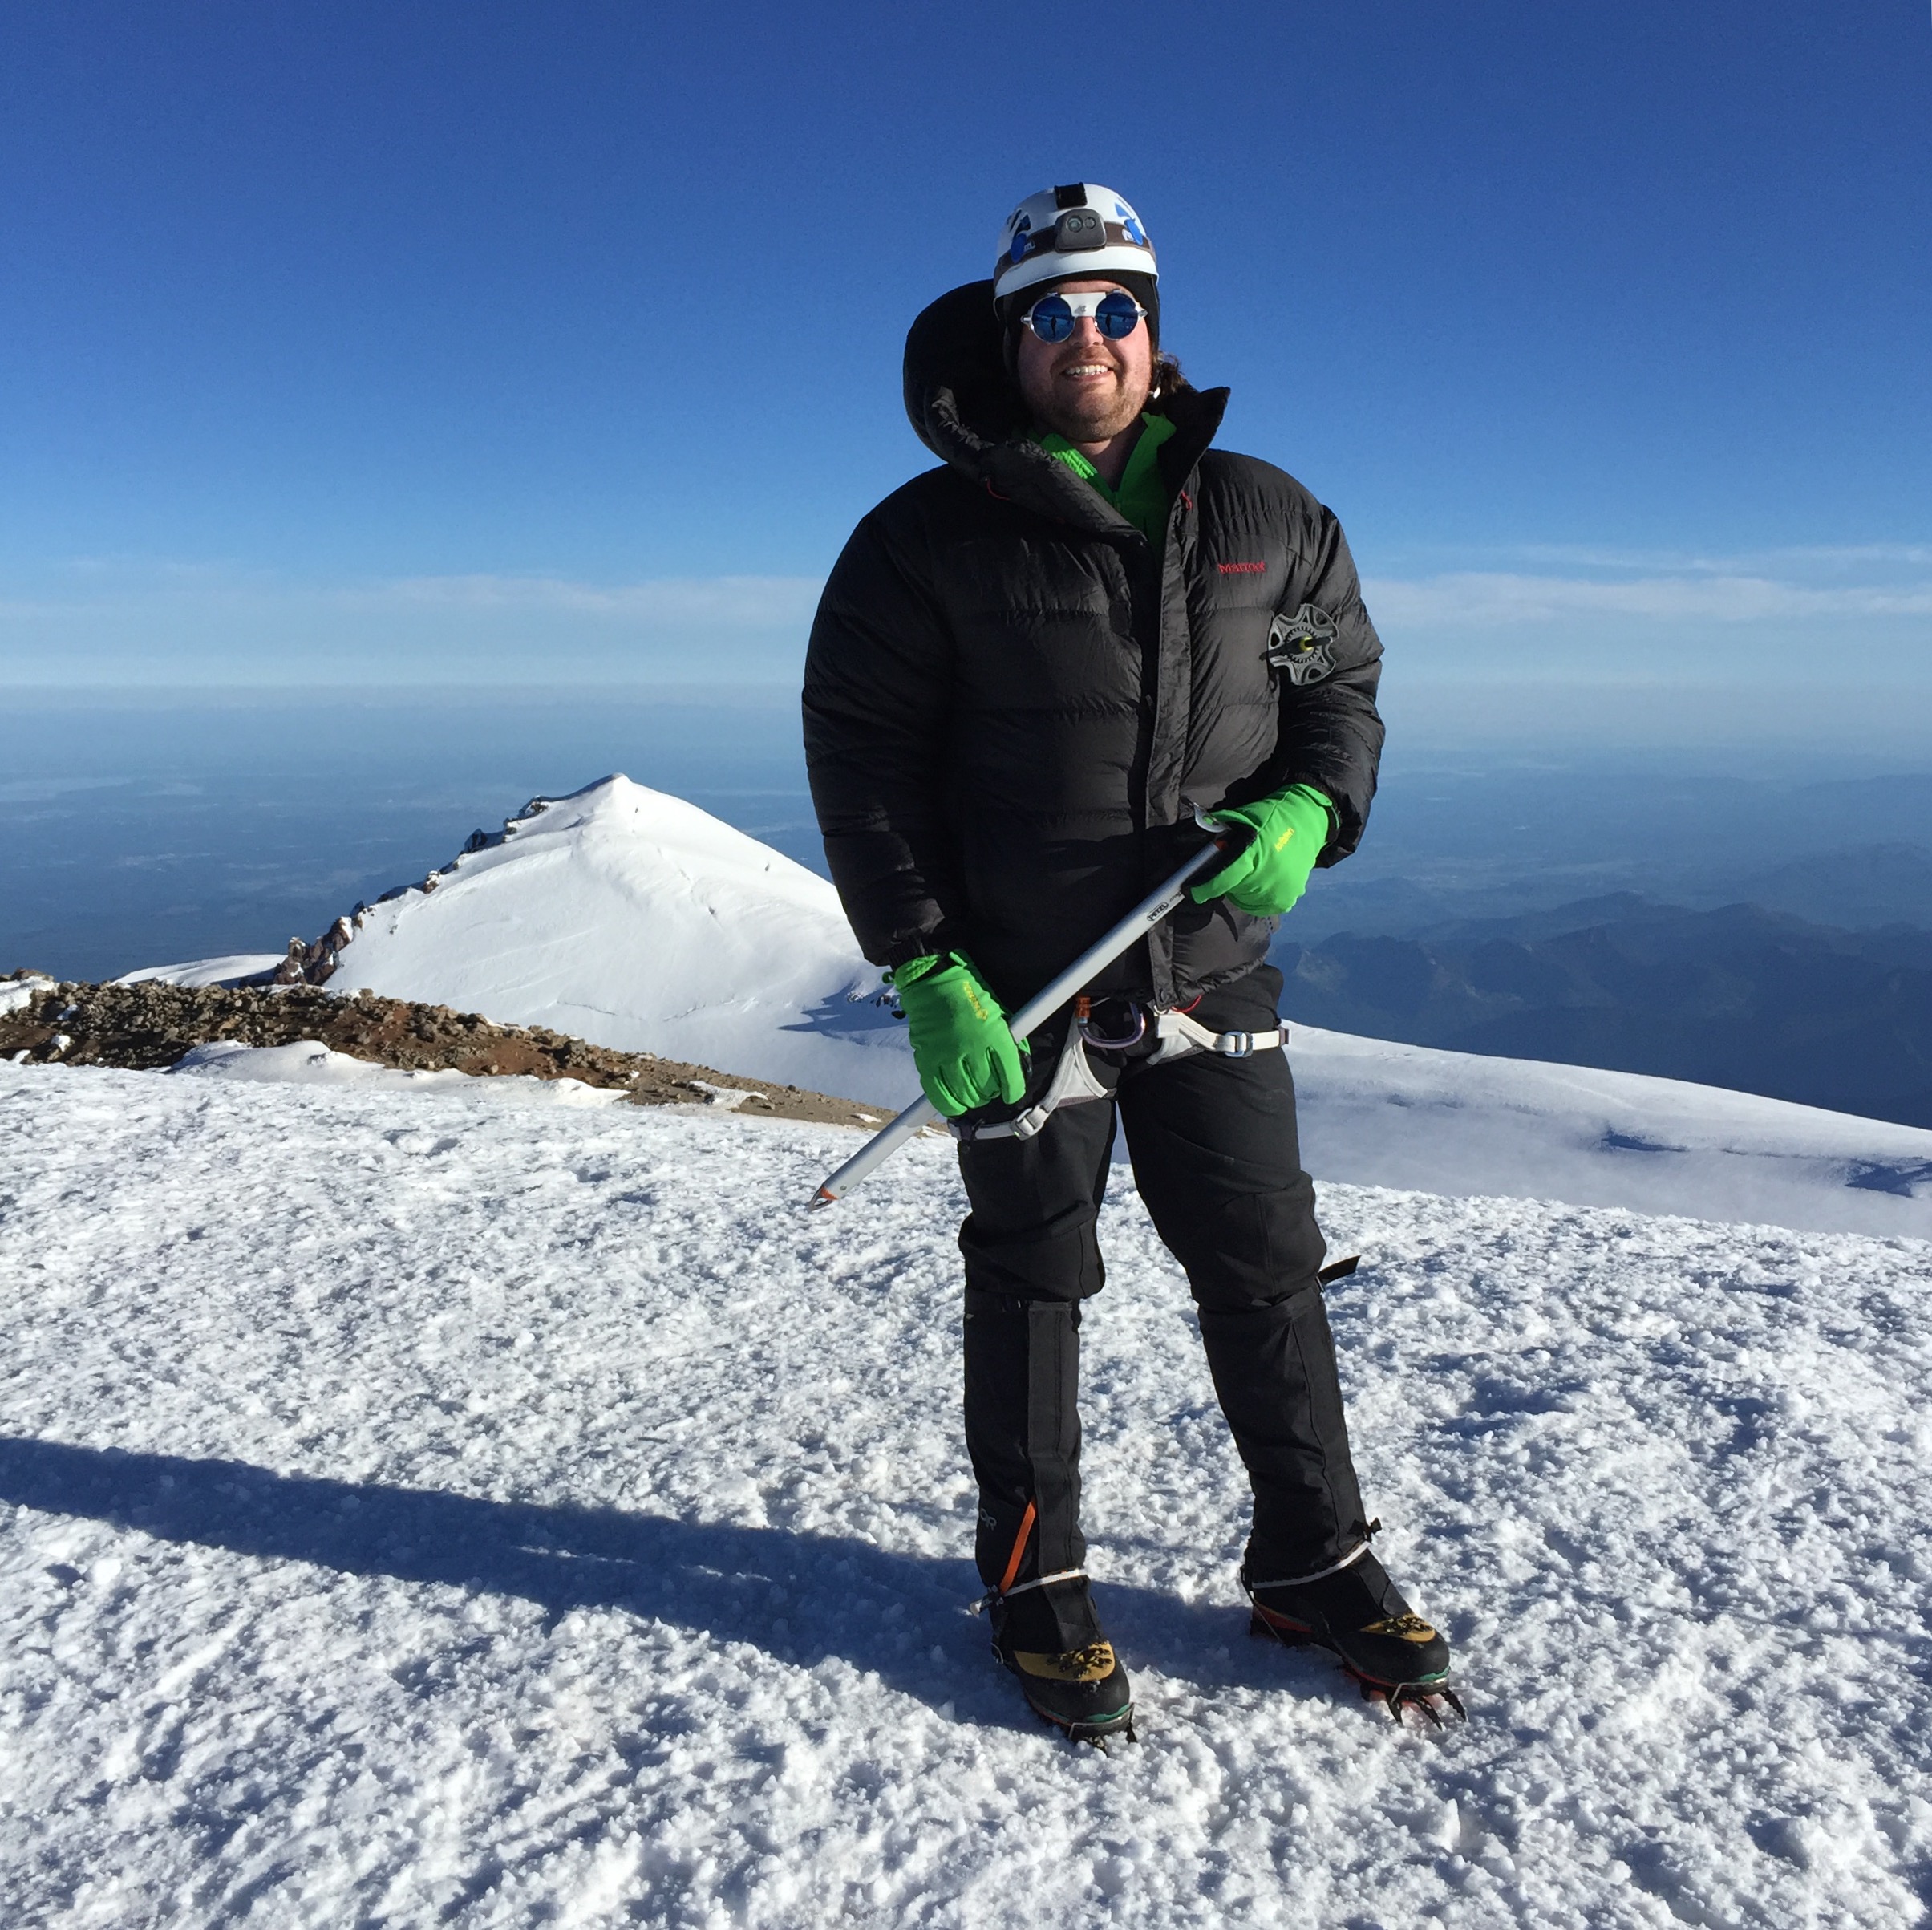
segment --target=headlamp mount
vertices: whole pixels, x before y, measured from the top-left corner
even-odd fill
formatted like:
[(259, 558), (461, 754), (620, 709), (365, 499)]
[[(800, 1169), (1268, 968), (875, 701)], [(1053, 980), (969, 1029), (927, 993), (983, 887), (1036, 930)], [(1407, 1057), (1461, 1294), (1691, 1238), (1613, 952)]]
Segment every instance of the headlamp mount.
[(1054, 224), (1052, 248), (1057, 253), (1071, 253), (1100, 249), (1108, 245), (1107, 225), (1101, 217), (1091, 209), (1081, 208), (1060, 213)]

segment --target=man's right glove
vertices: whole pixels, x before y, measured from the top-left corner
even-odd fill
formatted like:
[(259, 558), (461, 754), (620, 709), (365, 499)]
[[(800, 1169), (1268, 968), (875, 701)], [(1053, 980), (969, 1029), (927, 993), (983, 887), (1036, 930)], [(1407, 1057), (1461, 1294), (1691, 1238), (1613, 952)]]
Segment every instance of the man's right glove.
[(1011, 1105), (1023, 1097), (1026, 1082), (1023, 1044), (1014, 1039), (1003, 1010), (982, 981), (969, 959), (956, 952), (914, 959), (887, 975), (908, 1021), (915, 1064), (925, 1094), (938, 1112), (949, 1119), (997, 1100)]

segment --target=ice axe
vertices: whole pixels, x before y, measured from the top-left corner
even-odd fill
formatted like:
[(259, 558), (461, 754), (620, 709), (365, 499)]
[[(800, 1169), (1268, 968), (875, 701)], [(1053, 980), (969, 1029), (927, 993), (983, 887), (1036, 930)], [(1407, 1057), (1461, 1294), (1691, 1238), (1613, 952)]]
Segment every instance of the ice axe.
[[(1189, 882), (1224, 856), (1231, 840), (1217, 835), (1011, 1016), (1007, 1023), (1015, 1040), (1023, 1040), (1075, 995), (1083, 984), (1150, 931), (1182, 903)], [(822, 1209), (835, 1202), (924, 1128), (942, 1117), (923, 1095), (871, 1137), (862, 1149), (827, 1177), (808, 1205), (810, 1210)], [(1198, 821), (1210, 833), (1220, 829), (1212, 820), (1197, 813)]]

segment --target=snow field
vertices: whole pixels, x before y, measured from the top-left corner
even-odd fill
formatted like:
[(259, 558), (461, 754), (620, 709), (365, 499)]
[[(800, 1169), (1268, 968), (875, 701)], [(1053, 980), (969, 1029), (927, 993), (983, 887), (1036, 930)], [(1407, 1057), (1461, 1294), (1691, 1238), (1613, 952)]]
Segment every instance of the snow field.
[(1414, 1047), (1294, 1025), (1291, 1041), (1304, 1154), (1316, 1177), (1453, 1195), (1487, 1194), (1815, 1231), (1932, 1240), (1932, 1132), (1671, 1079)]
[(862, 959), (830, 882), (685, 801), (616, 775), (509, 822), (502, 841), (461, 856), (436, 874), (434, 890), (413, 888), (367, 909), (328, 983), (338, 993), (366, 989), (483, 1013), (500, 1022), (545, 1025), (599, 1044), (743, 1072), (897, 1108), (918, 1090), (901, 1030), (875, 1002), (880, 975)]
[(1178, 1278), (1120, 1175), (1106, 1214), (1110, 1282), (1085, 1324), (1088, 1515), (1104, 1613), (1139, 1690), (1144, 1741), (1103, 1758), (1035, 1725), (969, 1616), (972, 1496), (958, 1437), (958, 1187), (948, 1145), (923, 1141), (828, 1214), (799, 1210), (849, 1134), (729, 1116), (522, 1107), (478, 1096), (0, 1067), (0, 1920), (28, 1926), (1151, 1924), (1905, 1925), (1922, 1921), (1932, 1852), (1926, 1470), (1932, 1454), (1932, 1246), (1324, 1185), (1331, 1244), (1366, 1259), (1330, 1296), (1365, 1485), (1391, 1571), (1456, 1639), (1473, 1724), (1440, 1740), (1395, 1730), (1319, 1658), (1250, 1642), (1233, 1583), (1245, 1508)]

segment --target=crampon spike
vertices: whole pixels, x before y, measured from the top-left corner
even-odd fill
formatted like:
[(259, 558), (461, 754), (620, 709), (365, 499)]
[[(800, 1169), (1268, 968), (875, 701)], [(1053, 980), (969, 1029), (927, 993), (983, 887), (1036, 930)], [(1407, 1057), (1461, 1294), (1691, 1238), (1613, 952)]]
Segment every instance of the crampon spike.
[(1463, 1724), (1468, 1721), (1466, 1708), (1454, 1689), (1440, 1683), (1432, 1685), (1407, 1684), (1391, 1685), (1355, 1676), (1364, 1700), (1383, 1705), (1398, 1725), (1403, 1723), (1403, 1711), (1412, 1707), (1436, 1730), (1446, 1727), (1441, 1709), (1445, 1707)]
[[(1107, 1755), (1111, 1743), (1122, 1740), (1132, 1743), (1138, 1740), (1134, 1719), (1130, 1714), (1126, 1721), (1103, 1725), (1061, 1721), (1035, 1708), (1035, 1713), (1046, 1725), (1067, 1738), (1070, 1742), (1083, 1745)], [(996, 1656), (1000, 1653), (996, 1647), (994, 1652)]]

